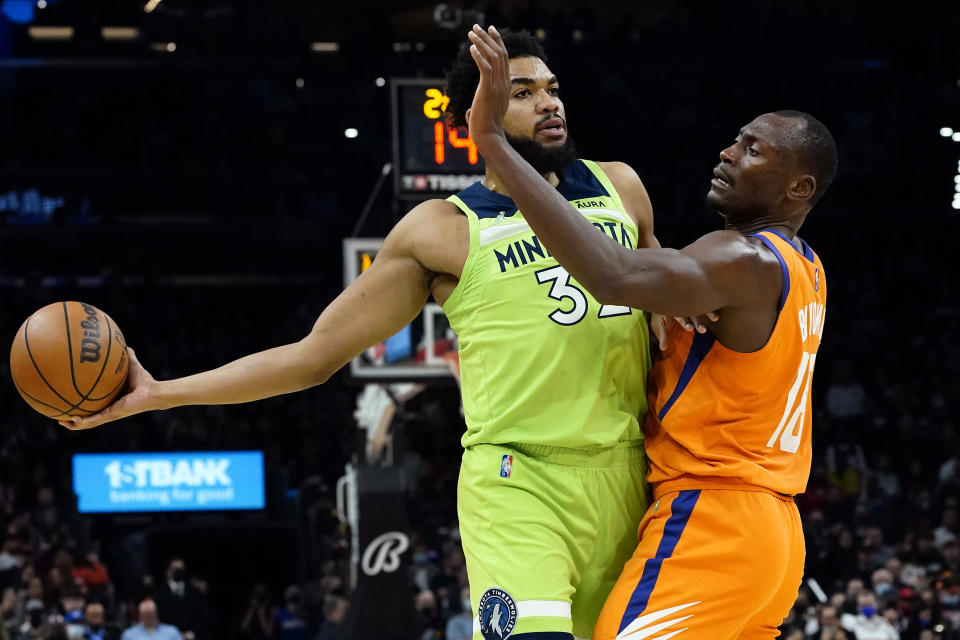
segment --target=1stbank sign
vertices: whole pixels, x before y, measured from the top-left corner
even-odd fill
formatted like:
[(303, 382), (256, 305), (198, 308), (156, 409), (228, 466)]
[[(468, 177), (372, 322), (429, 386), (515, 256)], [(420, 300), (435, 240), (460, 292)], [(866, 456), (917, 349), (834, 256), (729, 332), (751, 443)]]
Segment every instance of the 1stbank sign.
[(82, 513), (107, 513), (204, 510), (209, 511), (262, 509), (265, 504), (263, 457), (260, 451), (239, 452), (197, 452), (114, 454), (74, 454), (73, 459), (73, 475), (74, 491), (78, 498), (78, 511)]

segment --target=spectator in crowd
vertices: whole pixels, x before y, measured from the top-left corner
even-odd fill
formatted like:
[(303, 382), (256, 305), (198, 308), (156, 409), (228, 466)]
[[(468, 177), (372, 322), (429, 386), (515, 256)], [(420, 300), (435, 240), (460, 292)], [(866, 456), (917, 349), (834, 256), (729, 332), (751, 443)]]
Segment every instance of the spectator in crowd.
[(271, 637), (273, 630), (273, 624), (270, 614), (270, 604), (266, 586), (262, 583), (254, 586), (247, 609), (242, 618), (241, 625), (241, 635), (246, 640), (267, 640)]
[(72, 574), (77, 584), (86, 592), (101, 592), (109, 583), (110, 579), (109, 574), (105, 566), (101, 563), (97, 552), (91, 550), (85, 554), (81, 562), (73, 566), (72, 570)]
[(851, 632), (856, 640), (900, 640), (899, 634), (886, 618), (879, 614), (875, 595), (869, 591), (861, 591), (857, 596), (858, 614), (846, 613), (841, 618), (841, 624), (843, 628)]
[(429, 590), (423, 590), (416, 594), (415, 601), (415, 609), (422, 625), (422, 631), (418, 640), (443, 640), (445, 630), (442, 617), (439, 615), (435, 593)]
[(68, 629), (65, 625), (58, 623), (54, 623), (45, 626), (40, 637), (44, 640), (70, 640)]
[(26, 618), (20, 627), (16, 636), (16, 640), (29, 640), (41, 637), (44, 625), (46, 621), (46, 608), (41, 600), (33, 599), (27, 601), (26, 606)]
[(838, 360), (835, 368), (833, 382), (827, 391), (826, 404), (828, 414), (832, 417), (844, 420), (859, 418), (863, 416), (866, 410), (867, 399), (865, 390), (855, 377), (852, 365), (849, 360)]
[(71, 640), (82, 640), (86, 628), (84, 614), (83, 610), (73, 609), (65, 612), (62, 618), (66, 631), (67, 637)]
[(815, 623), (810, 630), (810, 637), (816, 640), (832, 640), (841, 629), (839, 616), (835, 607), (831, 606), (823, 606), (820, 611), (819, 616), (815, 619)]
[(126, 629), (121, 636), (121, 640), (185, 640), (177, 627), (159, 621), (157, 606), (152, 600), (145, 600), (138, 605), (138, 615), (139, 623)]
[(323, 608), (324, 621), (314, 640), (343, 640), (343, 624), (345, 620), (349, 605), (348, 600), (341, 596), (333, 595), (329, 595), (325, 600)]
[(188, 579), (186, 564), (182, 558), (173, 558), (168, 565), (163, 581), (156, 586), (156, 606), (161, 618), (179, 629), (188, 640), (210, 640), (208, 624), (210, 618), (203, 595)]
[(83, 636), (84, 640), (113, 640), (117, 633), (110, 633), (105, 624), (105, 609), (102, 603), (96, 602), (92, 602), (87, 605), (85, 612), (85, 627)]
[(274, 615), (274, 630), (273, 639), (278, 640), (306, 640), (309, 636), (307, 623), (303, 612), (302, 595), (299, 588), (295, 585), (289, 585), (284, 592), (284, 605), (277, 610)]
[(472, 612), (469, 586), (464, 586), (460, 592), (461, 611), (448, 619), (445, 632), (445, 640), (471, 640), (473, 636), (473, 622), (474, 616)]

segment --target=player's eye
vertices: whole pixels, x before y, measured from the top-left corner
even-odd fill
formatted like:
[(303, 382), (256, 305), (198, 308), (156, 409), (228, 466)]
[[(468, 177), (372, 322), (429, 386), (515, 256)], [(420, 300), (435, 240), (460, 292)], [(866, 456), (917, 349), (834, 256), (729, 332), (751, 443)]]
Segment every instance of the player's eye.
[(749, 147), (748, 150), (748, 154), (752, 156), (756, 156), (760, 154), (759, 153), (757, 149), (753, 147)]
[(558, 87), (553, 87), (549, 89), (549, 94), (552, 96), (556, 97), (560, 95), (560, 88)]
[(529, 90), (525, 89), (523, 89), (514, 94), (514, 98), (515, 97), (519, 98), (526, 97), (530, 94)]

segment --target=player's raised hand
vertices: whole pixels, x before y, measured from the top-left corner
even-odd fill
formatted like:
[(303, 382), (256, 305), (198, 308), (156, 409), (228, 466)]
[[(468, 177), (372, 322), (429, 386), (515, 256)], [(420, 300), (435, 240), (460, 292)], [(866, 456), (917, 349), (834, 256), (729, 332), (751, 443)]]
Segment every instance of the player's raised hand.
[(486, 30), (475, 24), (467, 36), (471, 40), (470, 52), (480, 71), (480, 79), (470, 112), (469, 123), (470, 136), (479, 146), (489, 138), (505, 137), (503, 123), (508, 106), (511, 87), (508, 53), (498, 31), (492, 25)]
[(137, 359), (133, 349), (128, 347), (129, 367), (126, 392), (109, 406), (98, 413), (84, 417), (75, 416), (64, 420), (59, 420), (59, 424), (71, 430), (85, 430), (116, 420), (132, 415), (158, 408), (152, 404), (151, 389), (156, 382), (152, 375), (144, 369)]

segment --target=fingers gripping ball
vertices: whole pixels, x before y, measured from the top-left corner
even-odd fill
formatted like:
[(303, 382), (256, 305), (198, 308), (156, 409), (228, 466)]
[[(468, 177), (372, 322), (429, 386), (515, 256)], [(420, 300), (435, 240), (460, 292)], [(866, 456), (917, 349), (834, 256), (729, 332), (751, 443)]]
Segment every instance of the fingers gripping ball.
[(86, 303), (70, 301), (55, 303), (39, 309), (26, 320), (17, 332), (10, 353), (11, 374), (18, 392), (33, 409), (48, 417), (61, 419), (67, 416), (86, 416), (97, 412), (109, 405), (125, 386), (129, 365), (125, 340), (119, 328), (107, 314)]

